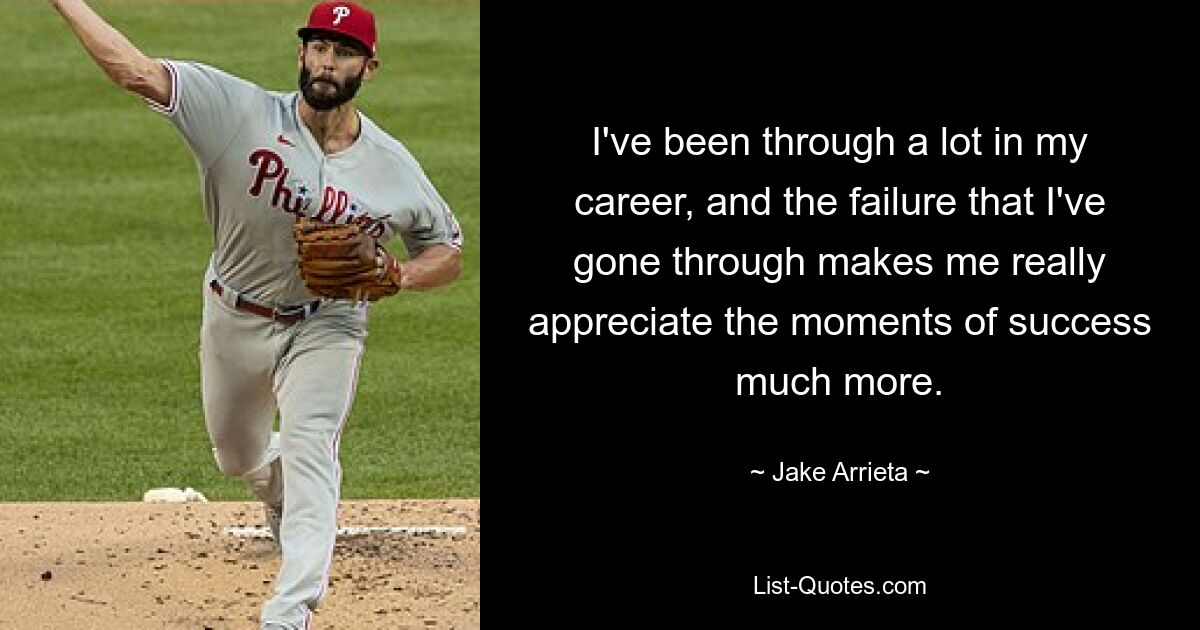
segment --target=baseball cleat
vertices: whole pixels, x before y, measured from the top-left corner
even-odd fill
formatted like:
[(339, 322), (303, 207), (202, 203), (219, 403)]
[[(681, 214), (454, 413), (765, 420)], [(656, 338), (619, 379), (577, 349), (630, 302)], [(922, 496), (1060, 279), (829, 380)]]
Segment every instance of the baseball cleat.
[(274, 540), (278, 546), (281, 540), (280, 535), (280, 531), (283, 514), (283, 504), (274, 504), (264, 503), (264, 510), (267, 523), (271, 531)]

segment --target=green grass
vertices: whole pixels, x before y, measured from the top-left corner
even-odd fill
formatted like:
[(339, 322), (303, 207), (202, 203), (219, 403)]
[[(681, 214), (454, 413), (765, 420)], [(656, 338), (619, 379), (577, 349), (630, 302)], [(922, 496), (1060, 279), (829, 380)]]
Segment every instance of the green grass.
[[(17, 58), (9, 64), (0, 130), (0, 290), (4, 303), (0, 326), (0, 501), (79, 500), (138, 500), (145, 489), (161, 485), (193, 486), (215, 499), (247, 499), (243, 485), (220, 475), (212, 461), (200, 403), (197, 349), (202, 276), (211, 244), (192, 158), (172, 125), (105, 80), (55, 11), (43, 2), (6, 3), (6, 39)], [(371, 3), (379, 21), (382, 72), (359, 93), (359, 107), (409, 147), (457, 214), (467, 239), (464, 272), (458, 283), (431, 293), (401, 295), (375, 305), (357, 399), (341, 446), (345, 498), (479, 496), (479, 215), (479, 4), (375, 2)], [(123, 0), (91, 4), (150, 56), (205, 61), (277, 91), (295, 89), (295, 28), (307, 18), (309, 1), (220, 3)]]

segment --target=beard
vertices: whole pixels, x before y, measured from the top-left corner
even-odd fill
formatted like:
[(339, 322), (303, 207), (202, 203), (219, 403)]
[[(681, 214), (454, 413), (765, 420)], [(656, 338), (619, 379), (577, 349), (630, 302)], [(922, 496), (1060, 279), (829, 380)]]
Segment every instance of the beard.
[(363, 69), (355, 76), (347, 78), (344, 84), (338, 84), (332, 79), (313, 79), (306, 66), (300, 70), (299, 82), (300, 90), (306, 102), (314, 109), (318, 111), (328, 111), (343, 105), (354, 97), (361, 86), (363, 73), (365, 69), (365, 63)]

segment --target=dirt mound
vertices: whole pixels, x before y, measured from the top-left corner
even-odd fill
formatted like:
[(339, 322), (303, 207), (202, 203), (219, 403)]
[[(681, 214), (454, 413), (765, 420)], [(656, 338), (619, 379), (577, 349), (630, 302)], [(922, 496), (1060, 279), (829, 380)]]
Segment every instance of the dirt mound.
[[(0, 628), (80, 628), (126, 630), (133, 628), (257, 629), (259, 608), (271, 593), (280, 558), (271, 540), (233, 538), (224, 531), (229, 527), (262, 527), (264, 522), (260, 503), (220, 503), (172, 504), (114, 503), (0, 504), (0, 606)], [(339, 517), (339, 527), (434, 526), (466, 527), (466, 536), (378, 535), (338, 538), (329, 592), (314, 619), (314, 628), (462, 629), (479, 627), (479, 499), (457, 500), (342, 501)]]

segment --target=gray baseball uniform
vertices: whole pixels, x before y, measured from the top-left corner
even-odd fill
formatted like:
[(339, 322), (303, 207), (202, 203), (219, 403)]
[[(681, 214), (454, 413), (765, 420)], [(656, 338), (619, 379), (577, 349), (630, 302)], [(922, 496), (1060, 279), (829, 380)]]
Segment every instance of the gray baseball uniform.
[[(340, 300), (317, 300), (306, 288), (298, 272), (292, 224), (299, 215), (342, 223), (359, 222), (384, 243), (398, 234), (410, 256), (435, 243), (461, 248), (461, 234), (454, 216), (407, 149), (360, 113), (361, 134), (351, 147), (326, 155), (298, 116), (299, 93), (273, 93), (206, 65), (162, 60), (173, 81), (168, 106), (146, 101), (176, 124), (194, 154), (201, 176), (205, 211), (212, 230), (214, 248), (204, 283), (204, 306), (200, 340), (202, 392), (207, 428), (219, 467), (226, 475), (243, 478), (258, 497), (271, 504), (283, 500), (282, 562), (274, 596), (264, 605), (263, 620), (303, 628), (324, 594), (332, 558), (340, 485), (339, 438), (353, 401), (367, 330), (367, 306)], [(301, 312), (309, 317), (290, 325), (235, 308), (239, 299), (266, 307)], [(272, 427), (277, 409), (280, 415), (280, 432), (273, 441)]]

